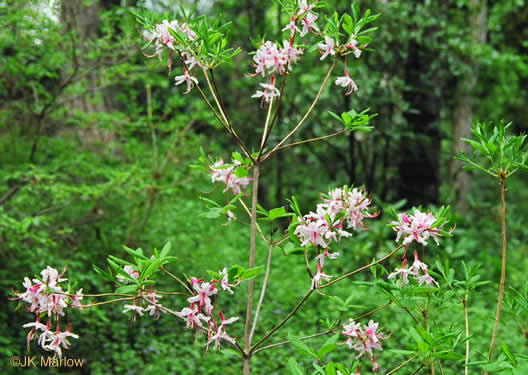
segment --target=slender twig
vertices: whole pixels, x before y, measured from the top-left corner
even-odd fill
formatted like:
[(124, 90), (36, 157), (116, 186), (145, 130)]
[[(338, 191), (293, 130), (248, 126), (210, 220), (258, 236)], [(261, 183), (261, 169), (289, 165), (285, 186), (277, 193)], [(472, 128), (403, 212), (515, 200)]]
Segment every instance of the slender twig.
[[(160, 304), (156, 303), (150, 299), (144, 296), (143, 295), (143, 300), (154, 306), (160, 310), (171, 315), (181, 318), (175, 311), (171, 310)], [(243, 350), (239, 345), (238, 343), (234, 342), (232, 344), (245, 358), (245, 354)], [(208, 330), (207, 328), (203, 327), (197, 327), (207, 332)]]
[(270, 337), (285, 324), (286, 324), (288, 320), (292, 317), (307, 300), (311, 294), (316, 290), (312, 288), (309, 291), (295, 307), (283, 320), (269, 331), (264, 337), (251, 347), (249, 354), (252, 354), (258, 346), (264, 342)]
[(194, 294), (188, 286), (187, 283), (184, 282), (176, 276), (167, 270), (162, 266), (160, 266), (160, 269), (167, 274), (176, 280), (192, 295)]
[[(347, 323), (340, 325), (326, 331), (299, 338), (299, 340), (307, 340), (318, 337), (333, 333), (339, 330), (345, 326), (348, 322)], [(389, 301), (389, 302), (382, 306), (372, 310), (353, 319), (355, 320), (359, 320), (385, 308), (390, 305), (393, 301)], [(287, 344), (291, 342), (288, 340), (277, 343), (271, 344), (257, 349), (252, 353), (255, 354), (263, 350), (269, 349), (275, 347)]]
[(468, 375), (468, 369), (467, 365), (469, 362), (469, 355), (470, 351), (469, 340), (469, 329), (468, 310), (467, 306), (468, 296), (468, 291), (466, 291), (466, 293), (465, 297), (463, 301), (464, 314), (465, 318), (465, 325), (466, 345), (465, 366), (465, 375)]
[(125, 297), (111, 300), (102, 302), (100, 302), (89, 304), (83, 305), (82, 303), (81, 306), (83, 308), (92, 307), (100, 305), (108, 304), (117, 302), (122, 301), (128, 300), (132, 300), (137, 298), (137, 296), (133, 296), (131, 297)]
[(251, 342), (257, 325), (257, 323), (265, 294), (270, 272), (272, 255), (273, 250), (273, 246), (274, 245), (270, 244), (268, 254), (265, 273), (261, 292), (257, 306), (252, 327), (251, 329), (249, 341)]
[[(259, 176), (260, 175), (259, 164), (255, 162), (253, 173), (252, 196), (251, 218), (250, 241), (250, 251), (249, 268), (254, 268), (255, 263), (256, 243), (257, 221), (257, 208), (258, 198)], [(253, 306), (254, 279), (248, 281), (248, 290), (247, 307), (244, 334), (244, 340), (247, 356), (244, 360), (244, 364), (243, 369), (244, 375), (249, 375), (250, 371), (250, 364), (251, 354), (250, 356), (251, 338), (250, 334), (251, 326), (251, 321)]]
[(380, 263), (389, 258), (393, 255), (405, 245), (402, 245), (404, 244), (400, 245), (395, 249), (391, 252), (382, 258), (374, 262), (348, 273), (326, 284), (319, 286), (318, 289), (326, 288), (327, 287), (340, 281), (353, 275), (369, 268), (379, 263)]
[[(261, 237), (267, 244), (271, 244), (271, 242), (265, 235), (260, 227), (260, 226), (257, 221), (255, 224), (257, 229), (257, 230), (261, 236)], [(251, 212), (245, 203), (242, 199), (237, 200), (240, 202), (243, 207), (250, 218), (251, 218)]]
[(309, 116), (315, 107), (318, 102), (327, 83), (337, 63), (338, 58), (336, 57), (325, 78), (314, 100), (309, 108), (303, 117), (300, 121), (290, 133), (281, 140), (272, 150), (265, 154), (262, 160), (266, 159), (270, 156), (290, 138), (296, 133), (306, 120)]
[(258, 153), (257, 160), (261, 159), (260, 158), (265, 145), (266, 140), (268, 137), (271, 116), (274, 100), (273, 96), (268, 106), (268, 109), (264, 126), (264, 130), (262, 135), (260, 148)]
[(269, 130), (265, 139), (264, 144), (265, 145), (266, 144), (269, 137), (273, 128), (277, 118), (278, 118), (280, 106), (282, 102), (285, 84), (286, 79), (288, 75), (287, 68), (289, 61), (286, 66), (286, 70), (282, 80), (280, 92), (277, 102), (277, 104), (273, 118), (270, 125)]
[[(103, 297), (107, 296), (120, 297), (134, 297), (134, 295), (129, 294), (113, 293), (109, 293), (91, 294), (87, 294), (83, 293), (80, 297)], [(78, 297), (76, 296), (78, 295), (69, 293), (61, 292), (54, 292), (54, 294), (64, 295), (70, 297)]]
[(444, 375), (443, 369), (441, 365), (441, 363), (439, 359), (436, 360), (436, 361), (440, 370), (441, 375)]
[(346, 133), (347, 131), (346, 130), (342, 130), (342, 131), (337, 132), (324, 136), (309, 139), (301, 141), (295, 142), (285, 145), (279, 146), (281, 147), (276, 148), (276, 151), (290, 147), (292, 147), (303, 144), (322, 140), (338, 136)]
[(186, 293), (180, 292), (167, 292), (155, 290), (154, 290), (151, 292), (155, 294), (168, 295), (187, 295)]
[(207, 83), (210, 92), (223, 119), (225, 123), (226, 128), (229, 132), (234, 138), (241, 148), (247, 157), (251, 159), (254, 163), (256, 161), (249, 152), (241, 140), (232, 126), (226, 114), (223, 109), (221, 104), (209, 78), (208, 74), (205, 68), (202, 67), (202, 71)]
[(158, 156), (157, 139), (155, 129), (152, 122), (152, 92), (151, 85), (147, 83), (146, 87), (147, 95), (147, 110), (148, 124), (150, 128), (151, 132), (152, 145), (153, 147), (154, 163), (153, 170), (156, 171), (158, 167), (158, 160), (159, 154)]
[(502, 303), (504, 291), (504, 287), (506, 272), (506, 234), (505, 213), (506, 215), (505, 206), (505, 177), (502, 171), (500, 174), (501, 212), (502, 245), (502, 260), (501, 275), (497, 307), (497, 311), (495, 321), (489, 352), (488, 359), (491, 360), (496, 340), (502, 306)]
[(393, 374), (409, 363), (415, 359), (420, 355), (417, 354), (402, 363), (398, 366), (386, 374), (386, 375), (390, 375)]
[(216, 82), (213, 69), (208, 70), (211, 72), (211, 80), (216, 93), (217, 93), (220, 103), (221, 107), (224, 112), (229, 123), (230, 123), (230, 119), (225, 108), (224, 101), (223, 103), (222, 94), (221, 96), (217, 85)]

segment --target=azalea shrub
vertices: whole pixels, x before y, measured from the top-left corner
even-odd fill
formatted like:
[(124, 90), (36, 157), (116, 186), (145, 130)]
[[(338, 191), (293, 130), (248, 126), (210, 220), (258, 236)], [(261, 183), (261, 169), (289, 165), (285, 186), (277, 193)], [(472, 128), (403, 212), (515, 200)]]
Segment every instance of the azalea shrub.
[[(300, 131), (318, 105), (323, 90), (332, 90), (337, 95), (361, 95), (361, 76), (355, 76), (348, 63), (374, 51), (377, 16), (367, 10), (362, 13), (355, 1), (346, 13), (330, 12), (321, 1), (285, 0), (278, 2), (290, 21), (282, 27), (282, 41), (258, 40), (247, 64), (247, 79), (255, 83), (252, 95), (262, 115), (260, 147), (252, 149), (243, 141), (223, 104), (222, 91), (216, 84), (213, 72), (232, 62), (242, 49), (229, 47), (230, 24), (200, 16), (181, 8), (179, 16), (172, 18), (137, 12), (146, 57), (161, 59), (184, 95), (196, 92), (237, 147), (221, 156), (199, 155), (195, 167), (211, 180), (211, 189), (220, 188), (224, 198), (220, 201), (202, 196), (203, 207), (195, 219), (210, 219), (213, 224), (245, 227), (249, 233), (248, 266), (235, 265), (226, 257), (224, 267), (216, 271), (205, 269), (199, 274), (175, 274), (168, 269), (172, 263), (185, 261), (186, 244), (166, 244), (160, 249), (145, 250), (124, 247), (127, 257), (109, 255), (107, 266), (95, 265), (93, 270), (114, 289), (87, 294), (66, 275), (69, 270), (46, 266), (38, 277), (24, 279), (21, 291), (15, 291), (13, 297), (33, 315), (33, 320), (22, 326), (28, 330), (27, 345), (37, 345), (59, 359), (70, 346), (83, 339), (76, 334), (68, 312), (73, 309), (88, 310), (96, 305), (119, 304), (122, 308), (122, 316), (133, 320), (149, 317), (171, 325), (174, 318), (181, 329), (192, 329), (205, 354), (217, 351), (228, 352), (240, 361), (240, 373), (260, 373), (252, 364), (260, 354), (289, 344), (297, 351), (286, 363), (276, 364), (294, 374), (341, 374), (419, 372), (461, 373), (480, 366), (485, 371), (520, 371), (527, 368), (526, 358), (502, 344), (500, 356), (493, 356), (504, 293), (506, 238), (504, 224), (502, 230), (503, 250), (501, 283), (494, 329), (488, 354), (471, 353), (468, 305), (472, 291), (488, 283), (480, 278), (478, 266), (463, 264), (464, 278), (456, 279), (448, 261), (431, 263), (431, 253), (442, 251), (442, 241), (457, 234), (448, 207), (433, 209), (418, 207), (398, 212), (390, 207), (378, 210), (371, 195), (363, 186), (334, 187), (323, 193), (315, 208), (308, 208), (293, 195), (285, 199), (281, 207), (264, 207), (259, 202), (259, 188), (266, 163), (277, 153), (290, 151), (305, 144), (357, 132), (372, 131), (375, 115), (367, 109), (351, 109), (340, 114), (330, 113), (339, 130), (324, 137), (302, 139)], [(504, 124), (494, 127), (477, 124), (474, 131), (478, 141), (468, 140), (493, 165), (487, 169), (479, 159), (462, 158), (471, 167), (482, 169), (500, 180), (503, 224), (505, 215), (504, 197), (506, 177), (525, 166), (524, 137), (508, 137)], [(286, 136), (277, 140), (272, 131), (278, 126), (278, 112), (282, 102), (288, 100), (284, 87), (296, 80), (295, 70), (299, 61), (311, 55), (328, 69), (311, 104)], [(278, 250), (283, 256), (296, 257), (298, 266), (307, 270), (303, 286), (306, 291), (271, 327), (260, 327), (264, 306), (275, 298), (268, 288), (270, 278), (279, 277), (272, 272), (272, 254)], [(310, 335), (287, 334), (287, 340), (270, 342), (282, 334), (290, 321), (299, 318), (302, 308), (311, 297), (330, 300), (339, 314), (320, 318)], [(344, 270), (339, 261), (350, 256), (350, 242), (361, 242), (368, 235), (369, 227), (380, 223), (391, 230), (393, 238), (372, 255), (372, 262)], [(382, 301), (376, 308), (357, 312), (352, 300), (329, 295), (338, 284), (351, 288), (361, 285), (368, 287), (373, 300)], [(396, 330), (391, 321), (377, 321), (375, 314), (386, 309), (393, 309), (408, 320), (408, 330)], [(461, 325), (445, 324), (437, 312), (447, 300)], [(230, 299), (247, 292), (247, 303), (239, 316)], [(379, 360), (380, 353), (386, 348), (402, 359), (397, 365)], [(257, 265), (256, 253), (267, 248), (266, 262)], [(174, 289), (166, 290), (159, 285), (162, 277), (171, 280)], [(318, 349), (309, 340), (328, 337)], [(336, 360), (343, 351), (350, 360)]]

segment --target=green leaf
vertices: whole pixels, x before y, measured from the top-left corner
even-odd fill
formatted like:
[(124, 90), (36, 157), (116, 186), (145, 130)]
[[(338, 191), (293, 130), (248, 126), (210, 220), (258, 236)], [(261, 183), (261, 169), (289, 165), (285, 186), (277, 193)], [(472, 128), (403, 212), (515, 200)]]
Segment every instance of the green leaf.
[(288, 339), (298, 352), (306, 356), (312, 357), (316, 359), (319, 359), (318, 355), (317, 355), (313, 349), (309, 347), (302, 341), (298, 338), (294, 337), (290, 332), (288, 335)]
[(160, 258), (165, 258), (170, 253), (171, 247), (171, 243), (170, 241), (165, 244), (160, 253)]
[(319, 358), (322, 358), (327, 354), (331, 352), (336, 348), (339, 337), (338, 335), (334, 335), (327, 340), (323, 346), (319, 349), (318, 354)]
[(502, 343), (501, 348), (503, 352), (507, 357), (510, 362), (513, 366), (517, 366), (517, 361), (514, 355), (511, 351), (509, 347), (504, 343)]
[(288, 361), (288, 368), (290, 372), (290, 374), (295, 375), (304, 375), (305, 373), (304, 369), (299, 365), (295, 359), (296, 358), (290, 357)]
[(261, 266), (250, 269), (244, 270), (240, 276), (240, 280), (248, 280), (253, 278), (261, 272), (263, 268), (262, 266)]
[(133, 285), (126, 285), (118, 287), (115, 291), (115, 293), (124, 294), (131, 294), (136, 292), (139, 286), (140, 285), (135, 284)]

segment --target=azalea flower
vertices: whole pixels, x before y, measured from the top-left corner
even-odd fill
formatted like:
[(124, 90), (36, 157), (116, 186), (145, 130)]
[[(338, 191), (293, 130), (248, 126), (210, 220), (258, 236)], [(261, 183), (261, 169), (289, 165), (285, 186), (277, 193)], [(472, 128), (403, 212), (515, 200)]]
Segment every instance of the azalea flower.
[(335, 40), (327, 36), (325, 36), (325, 41), (318, 44), (319, 52), (322, 53), (320, 60), (324, 60), (327, 56), (331, 55), (335, 55), (336, 51), (335, 50)]
[(228, 277), (227, 268), (225, 268), (218, 274), (222, 277), (221, 280), (219, 282), (223, 290), (227, 290), (232, 294), (234, 293), (231, 288), (232, 287), (236, 286), (234, 285), (230, 285), (228, 282)]
[(142, 316), (145, 311), (144, 307), (138, 306), (134, 303), (134, 305), (124, 305), (124, 310), (121, 312), (126, 313), (132, 311)]
[(401, 269), (396, 268), (395, 272), (391, 273), (388, 277), (388, 279), (390, 279), (394, 278), (399, 275), (401, 278), (404, 284), (408, 284), (409, 280), (408, 279), (409, 275), (413, 276), (417, 275), (416, 271), (410, 268), (408, 270), (406, 267), (407, 260), (405, 258)]
[(295, 17), (292, 16), (290, 19), (290, 23), (281, 30), (284, 31), (290, 30), (290, 38), (293, 38), (295, 34), (295, 32), (300, 32), (300, 31), (297, 26), (295, 21)]
[(211, 178), (212, 182), (220, 182), (225, 183), (226, 187), (223, 191), (225, 192), (230, 189), (231, 189), (234, 195), (240, 194), (242, 189), (247, 187), (247, 186), (251, 180), (249, 177), (237, 177), (234, 170), (242, 165), (238, 160), (234, 160), (233, 166), (225, 165), (221, 158), (218, 162), (210, 166)]
[(318, 263), (318, 270), (316, 274), (316, 275), (313, 276), (312, 283), (312, 289), (317, 289), (323, 280), (329, 281), (329, 280), (333, 277), (322, 272), (322, 267), (320, 263)]
[(184, 66), (184, 74), (180, 76), (176, 76), (175, 79), (175, 85), (177, 86), (182, 84), (185, 83), (187, 84), (187, 90), (183, 93), (185, 94), (189, 93), (191, 90), (193, 86), (198, 84), (198, 80), (194, 77), (189, 74), (189, 70)]
[(312, 12), (308, 12), (302, 20), (303, 27), (300, 33), (300, 37), (304, 37), (308, 32), (309, 31), (315, 34), (319, 34), (320, 30), (319, 29), (315, 23), (318, 17), (318, 15)]
[(221, 320), (221, 324), (216, 329), (216, 333), (211, 327), (210, 330), (215, 333), (209, 337), (207, 344), (207, 349), (212, 342), (215, 342), (213, 349), (221, 349), (221, 340), (227, 341), (232, 344), (235, 344), (236, 340), (228, 335), (226, 331), (225, 326), (234, 322), (240, 318), (236, 317), (225, 319), (221, 311), (219, 313)]
[(428, 238), (433, 238), (437, 245), (439, 244), (438, 239), (441, 235), (439, 232), (442, 226), (433, 229), (432, 225), (436, 222), (436, 218), (430, 212), (426, 214), (415, 208), (414, 214), (409, 216), (406, 213), (398, 214), (398, 221), (392, 221), (393, 229), (397, 232), (396, 243), (400, 240), (401, 236), (404, 235), (403, 243), (406, 247), (414, 241), (423, 245), (426, 246)]
[(358, 86), (356, 84), (349, 76), (348, 70), (345, 70), (345, 76), (341, 77), (338, 77), (335, 82), (337, 86), (341, 86), (346, 88), (350, 88), (348, 92), (344, 95), (349, 95), (354, 92), (358, 90)]
[(264, 89), (264, 91), (258, 90), (257, 91), (254, 95), (251, 96), (254, 98), (261, 98), (267, 103), (274, 97), (278, 97), (280, 94), (279, 90), (273, 85), (269, 84), (261, 83), (260, 84)]
[(195, 281), (191, 280), (193, 285), (193, 289), (196, 291), (196, 295), (187, 299), (190, 304), (198, 303), (199, 312), (200, 310), (205, 307), (205, 312), (210, 315), (213, 308), (210, 297), (218, 292), (218, 288), (217, 290), (214, 283)]
[(186, 327), (188, 328), (203, 327), (202, 321), (209, 322), (210, 318), (198, 312), (198, 307), (195, 305), (191, 305), (191, 308), (183, 308), (181, 312), (175, 312), (175, 315), (185, 320), (186, 320)]
[(353, 50), (353, 52), (356, 58), (359, 58), (362, 52), (357, 46), (358, 42), (355, 38), (352, 37), (350, 41), (345, 47)]
[(329, 253), (328, 250), (328, 248), (326, 248), (323, 254), (318, 255), (316, 258), (321, 265), (321, 267), (324, 267), (324, 262), (325, 258), (333, 259), (337, 259), (339, 257), (339, 253), (337, 252), (333, 253)]
[[(362, 329), (360, 324), (355, 322), (354, 320), (350, 320), (349, 323), (344, 326), (341, 334), (347, 336), (347, 340), (342, 343), (338, 343), (338, 345), (347, 345), (349, 348), (359, 352), (355, 359), (358, 359), (366, 353), (369, 356), (373, 363), (373, 371), (376, 371), (379, 367), (377, 362), (373, 353), (373, 349), (383, 351), (381, 341), (389, 338), (381, 333), (377, 332), (379, 324), (371, 320)], [(359, 375), (359, 365), (357, 371)]]

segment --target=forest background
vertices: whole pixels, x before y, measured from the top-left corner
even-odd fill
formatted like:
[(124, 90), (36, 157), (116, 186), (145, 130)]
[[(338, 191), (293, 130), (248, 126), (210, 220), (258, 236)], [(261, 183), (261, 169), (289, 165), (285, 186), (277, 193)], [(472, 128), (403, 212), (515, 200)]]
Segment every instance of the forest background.
[[(120, 254), (123, 245), (150, 251), (170, 241), (181, 262), (169, 265), (172, 273), (198, 274), (233, 264), (247, 265), (248, 231), (236, 222), (223, 227), (224, 220), (198, 216), (204, 205), (199, 195), (222, 202), (221, 189), (213, 190), (209, 175), (193, 167), (200, 153), (228, 158), (237, 148), (195, 92), (185, 96), (167, 75), (166, 60), (148, 59), (141, 53), (144, 42), (131, 10), (145, 7), (154, 12), (174, 14), (180, 2), (190, 7), (195, 3), (154, 0), (72, 0), (56, 2), (0, 0), (0, 218), (0, 295), (0, 373), (19, 373), (9, 365), (9, 357), (26, 353), (24, 324), (28, 320), (8, 298), (11, 288), (20, 289), (23, 277), (37, 274), (48, 264), (60, 269), (68, 264), (68, 275), (88, 292), (112, 291), (112, 286), (94, 274), (91, 264), (104, 265), (108, 253)], [(314, 207), (320, 193), (345, 184), (365, 186), (382, 212), (369, 231), (348, 242), (343, 270), (365, 263), (394, 245), (393, 231), (385, 223), (391, 220), (388, 208), (408, 209), (414, 205), (429, 207), (452, 204), (451, 221), (456, 224), (456, 236), (446, 240), (429, 261), (449, 262), (457, 274), (463, 271), (461, 261), (479, 263), (482, 279), (495, 281), (479, 289), (478, 303), (470, 307), (475, 337), (487, 337), (475, 345), (475, 352), (485, 352), (491, 334), (500, 268), (500, 219), (497, 181), (462, 169), (452, 156), (467, 147), (460, 138), (469, 138), (472, 120), (513, 122), (512, 132), (519, 134), (528, 130), (528, 6), (524, 0), (448, 0), (434, 1), (361, 0), (360, 7), (381, 14), (371, 52), (350, 65), (360, 91), (346, 98), (335, 86), (323, 93), (320, 106), (303, 131), (303, 138), (324, 136), (338, 126), (326, 109), (339, 113), (353, 109), (378, 113), (371, 133), (356, 133), (278, 153), (264, 168), (259, 200), (268, 207), (286, 206), (285, 199), (293, 195), (306, 207)], [(230, 353), (204, 355), (204, 346), (194, 343), (193, 333), (167, 318), (129, 320), (118, 304), (94, 309), (76, 316), (77, 333), (83, 338), (74, 342), (67, 356), (86, 359), (88, 365), (71, 373), (86, 374), (126, 373), (237, 374), (240, 369), (227, 365)], [(228, 0), (199, 2), (198, 14), (223, 14), (224, 21), (232, 21), (231, 45), (243, 49), (230, 66), (214, 72), (225, 106), (243, 141), (257, 149), (260, 137), (253, 119), (266, 116), (252, 97), (257, 82), (249, 77), (253, 35), (280, 40), (287, 17), (273, 1)], [(521, 173), (509, 181), (507, 226), (510, 238), (507, 288), (528, 289), (524, 272), (528, 267), (528, 180)], [(272, 301), (264, 307), (262, 326), (272, 326), (305, 291), (307, 272), (293, 255), (275, 257), (269, 295)], [(304, 59), (297, 69), (295, 85), (287, 86), (277, 128), (277, 142), (296, 122), (295, 114), (308, 106), (326, 69), (316, 56)], [(499, 339), (523, 354), (528, 353), (528, 312), (508, 310), (508, 299), (504, 310), (511, 318), (499, 328)], [(329, 298), (317, 298), (307, 304), (288, 328), (297, 334), (310, 334), (334, 307)], [(254, 366), (267, 374), (286, 374), (286, 362), (296, 351), (285, 345), (255, 359)], [(365, 287), (351, 283), (336, 288), (335, 295), (354, 296), (357, 312), (378, 306)], [(377, 313), (379, 322), (389, 320), (394, 338), (406, 330), (406, 319), (390, 309)], [(447, 305), (437, 312), (447, 320), (463, 311), (457, 304)], [(388, 352), (384, 368), (394, 367), (406, 357)], [(349, 1), (328, 0), (329, 9), (349, 9)], [(405, 349), (406, 339), (401, 338), (386, 347)], [(265, 262), (265, 250), (257, 252), (257, 265)], [(32, 369), (26, 373), (45, 373), (54, 369)], [(235, 299), (230, 306), (234, 316), (239, 306)], [(351, 354), (343, 351), (343, 362)]]

